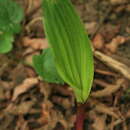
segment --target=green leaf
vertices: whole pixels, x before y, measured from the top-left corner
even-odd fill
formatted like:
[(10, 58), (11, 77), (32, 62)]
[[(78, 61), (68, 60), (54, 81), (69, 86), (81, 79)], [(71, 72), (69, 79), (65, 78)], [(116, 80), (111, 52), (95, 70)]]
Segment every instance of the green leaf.
[(93, 76), (94, 72), (93, 57), (92, 53), (91, 44), (84, 27), (72, 4), (69, 0), (43, 0), (44, 23), (45, 31), (48, 40), (50, 45), (52, 48), (54, 54), (56, 67), (58, 72), (62, 79), (72, 87), (76, 96), (77, 102), (84, 103), (88, 97), (92, 86)]
[(12, 0), (0, 0), (0, 30), (1, 32), (5, 32), (16, 33), (20, 31), (20, 25), (19, 25), (21, 21), (23, 18), (23, 9), (20, 7), (21, 6), (14, 1)]
[(45, 50), (44, 50), (42, 54), (40, 55), (35, 55), (33, 58), (33, 64), (36, 71), (43, 79), (43, 80), (48, 82), (51, 83), (64, 84), (64, 82), (60, 77), (58, 74), (54, 64), (54, 58), (52, 54), (52, 50), (50, 48)]
[(0, 53), (5, 53), (9, 52), (12, 48), (13, 37), (12, 34), (4, 33), (5, 34), (1, 34), (0, 37)]

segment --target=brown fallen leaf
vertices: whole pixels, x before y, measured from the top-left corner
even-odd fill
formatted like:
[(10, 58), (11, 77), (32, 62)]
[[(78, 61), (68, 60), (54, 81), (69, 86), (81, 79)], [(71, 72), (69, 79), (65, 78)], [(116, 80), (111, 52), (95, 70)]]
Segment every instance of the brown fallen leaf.
[[(24, 118), (23, 116), (19, 116), (17, 121), (16, 128), (18, 130), (29, 130), (28, 123)], [(21, 124), (22, 124), (22, 125), (21, 126)]]
[[(41, 1), (40, 0), (28, 0), (28, 7), (27, 7), (25, 13), (28, 14), (29, 16), (33, 14), (31, 12), (35, 12), (36, 9), (37, 9), (40, 5), (41, 4)], [(30, 14), (31, 13), (31, 14)], [(30, 14), (30, 15), (29, 15)]]
[(102, 27), (100, 31), (101, 34), (104, 38), (106, 44), (107, 43), (113, 39), (115, 36), (116, 38), (117, 33), (119, 33), (120, 29), (120, 25), (119, 24), (115, 25), (113, 25), (109, 23), (108, 24), (104, 24), (106, 25)]
[(85, 23), (85, 27), (88, 33), (88, 34), (92, 34), (96, 31), (98, 24), (97, 22), (93, 21), (89, 22), (87, 22)]
[(32, 48), (30, 48), (28, 47), (23, 53), (23, 57), (31, 54), (35, 52), (36, 51)]
[(127, 0), (110, 0), (111, 4), (115, 4), (114, 5), (118, 4), (122, 4), (127, 3)]
[(60, 85), (55, 85), (54, 87), (54, 91), (55, 91), (65, 96), (69, 96), (72, 97), (73, 95), (72, 89), (69, 88), (71, 87), (66, 86), (66, 85), (61, 87)]
[(129, 13), (130, 9), (130, 4), (129, 4), (127, 5), (126, 6), (126, 11), (128, 11)]
[(127, 123), (126, 122), (122, 122), (122, 124), (123, 130), (129, 130), (127, 126)]
[(44, 95), (44, 99), (45, 101), (48, 100), (48, 99), (50, 96), (52, 92), (52, 87), (50, 86), (51, 85), (46, 82), (41, 81), (39, 84), (40, 90), (40, 92)]
[(40, 120), (38, 120), (44, 124), (48, 124), (48, 123), (50, 119), (50, 110), (52, 109), (53, 105), (51, 102), (46, 100), (42, 105), (42, 116)]
[(61, 123), (65, 124), (66, 126), (66, 123), (62, 120), (64, 120), (63, 117), (63, 115), (59, 112), (54, 109), (53, 108), (53, 104), (49, 101), (44, 101), (44, 103), (42, 105), (42, 115), (40, 119), (39, 118), (39, 122), (40, 122), (45, 125), (44, 128), (44, 129), (49, 130), (54, 129), (57, 123), (61, 121)]
[(60, 123), (63, 127), (65, 130), (71, 129), (70, 128), (70, 127), (72, 123), (69, 119), (69, 122), (67, 119), (66, 121), (62, 113), (63, 112), (58, 111), (55, 109), (54, 108), (53, 103), (48, 100), (47, 100), (43, 102), (42, 107), (42, 115), (40, 119), (38, 120), (40, 124), (41, 123), (44, 124), (43, 130), (51, 130), (55, 128), (57, 123)]
[(0, 100), (5, 98), (4, 88), (1, 86), (0, 89)]
[(93, 130), (105, 130), (106, 124), (106, 115), (100, 115), (95, 112), (96, 111), (91, 111), (90, 114), (90, 118), (94, 121), (92, 125)]
[(95, 92), (92, 92), (91, 96), (94, 97), (98, 98), (103, 97), (109, 96), (121, 88), (122, 85), (125, 80), (123, 79), (118, 79), (115, 85), (110, 84), (110, 85), (106, 87), (102, 90), (99, 90)]
[(35, 52), (31, 54), (26, 56), (24, 59), (25, 63), (31, 66), (33, 65), (33, 57), (34, 55), (38, 55), (40, 53), (37, 52)]
[(33, 0), (33, 3), (36, 7), (40, 5), (41, 3), (41, 1), (39, 0)]
[(71, 102), (69, 98), (63, 98), (59, 96), (53, 96), (52, 98), (52, 102), (53, 102), (62, 106), (66, 109), (71, 109), (72, 105), (72, 100)]
[(0, 80), (0, 99), (10, 99), (12, 95), (11, 96), (11, 91), (10, 91), (13, 87), (14, 86), (14, 82), (12, 81), (9, 82)]
[(97, 116), (95, 119), (95, 121), (93, 125), (93, 128), (96, 130), (105, 130), (105, 121), (104, 116)]
[(126, 118), (130, 118), (130, 109), (126, 114)]
[(14, 90), (14, 92), (12, 97), (12, 101), (15, 101), (19, 95), (20, 95), (26, 92), (31, 88), (35, 86), (34, 85), (38, 84), (39, 81), (38, 78), (27, 78), (29, 79), (25, 79), (22, 84), (18, 85)]
[(33, 38), (25, 37), (21, 40), (23, 41), (23, 46), (26, 47), (30, 47), (34, 49), (35, 50), (40, 50), (48, 48), (48, 44), (47, 39), (43, 38)]
[(18, 64), (15, 68), (11, 70), (9, 77), (11, 79), (12, 79), (13, 82), (14, 80), (14, 84), (15, 86), (22, 82), (27, 76), (26, 77), (26, 73), (24, 65), (20, 63), (21, 64)]
[(106, 44), (105, 48), (111, 52), (114, 53), (116, 52), (118, 47), (120, 46), (118, 45), (124, 44), (127, 39), (125, 37), (121, 36), (116, 36), (118, 37), (113, 38), (111, 42), (108, 44)]
[[(8, 126), (12, 126), (10, 124), (13, 122), (15, 117), (10, 114), (5, 114), (1, 116), (0, 114), (0, 121), (1, 125), (0, 126), (0, 130), (7, 130), (11, 127)], [(12, 125), (13, 127), (14, 130), (15, 128), (15, 126)], [(4, 113), (2, 112), (1, 112), (2, 114)]]
[(22, 102), (22, 103), (18, 105), (10, 104), (5, 110), (5, 112), (7, 112), (15, 115), (24, 114), (28, 113), (34, 104), (34, 102), (32, 101), (25, 101), (27, 102)]
[(119, 6), (114, 10), (115, 14), (118, 13), (120, 13), (126, 9), (126, 5), (125, 4), (121, 6)]
[(25, 69), (26, 72), (28, 77), (36, 77), (36, 73), (34, 69), (29, 66), (26, 66)]
[(104, 44), (104, 40), (102, 35), (101, 34), (97, 34), (94, 38), (92, 44), (93, 42), (93, 45), (95, 49), (99, 49), (99, 50), (103, 48)]

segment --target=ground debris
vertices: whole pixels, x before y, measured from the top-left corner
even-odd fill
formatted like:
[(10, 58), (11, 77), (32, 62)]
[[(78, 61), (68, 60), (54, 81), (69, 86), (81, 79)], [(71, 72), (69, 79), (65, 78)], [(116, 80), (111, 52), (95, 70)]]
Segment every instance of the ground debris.
[(12, 97), (12, 101), (15, 101), (19, 95), (24, 93), (28, 91), (29, 89), (33, 87), (37, 84), (38, 84), (39, 81), (38, 78), (27, 78), (29, 79), (25, 79), (22, 84), (21, 84), (17, 86), (16, 87), (14, 90), (13, 96)]
[[(32, 58), (33, 56), (41, 53), (43, 49), (49, 48), (46, 38), (42, 21), (43, 20), (42, 15), (41, 3), (40, 0), (15, 0), (24, 7), (25, 16), (22, 22), (22, 28), (20, 33), (14, 36), (13, 49), (9, 53), (0, 55), (0, 126), (0, 130), (73, 130), (76, 118), (76, 106), (75, 97), (72, 89), (67, 84), (63, 85), (44, 82), (36, 73), (32, 66)], [(130, 37), (129, 38), (130, 30), (130, 4), (129, 0), (72, 0), (84, 23), (86, 29), (92, 41), (92, 45), (95, 50), (93, 51), (95, 60), (95, 72), (93, 85), (91, 94), (86, 106), (85, 115), (86, 115), (84, 124), (86, 130), (130, 130), (130, 95), (129, 89), (130, 83), (130, 63), (129, 47)], [(127, 62), (123, 62), (127, 56)]]
[(93, 43), (94, 48), (99, 50), (103, 49), (104, 43), (104, 39), (101, 34), (97, 34), (94, 38), (92, 43)]
[(113, 5), (120, 4), (124, 4), (128, 2), (128, 0), (110, 0), (111, 4), (115, 4)]
[(111, 95), (122, 87), (122, 84), (126, 81), (123, 79), (118, 79), (115, 85), (109, 84), (104, 84), (108, 86), (104, 86), (106, 87), (102, 90), (99, 90), (95, 92), (92, 92), (91, 96), (94, 97), (99, 98), (109, 96)]
[(106, 115), (100, 115), (95, 112), (96, 111), (91, 111), (90, 114), (90, 116), (91, 114), (90, 119), (94, 120), (94, 123), (92, 125), (93, 130), (105, 130), (106, 122)]
[(118, 36), (114, 38), (113, 38), (111, 42), (108, 44), (106, 44), (105, 48), (106, 46), (106, 50), (107, 48), (110, 52), (114, 53), (118, 50), (117, 49), (119, 46), (120, 45), (124, 44), (126, 41), (128, 39), (122, 36)]
[(30, 47), (35, 50), (41, 50), (47, 48), (48, 46), (47, 40), (44, 38), (33, 38), (25, 37), (21, 40), (23, 41), (23, 46), (26, 47)]
[(33, 101), (29, 101), (27, 102), (22, 102), (22, 103), (18, 105), (10, 104), (5, 110), (5, 112), (15, 115), (20, 115), (23, 114), (21, 115), (29, 113), (30, 109), (31, 110), (33, 104), (34, 106), (34, 102)]

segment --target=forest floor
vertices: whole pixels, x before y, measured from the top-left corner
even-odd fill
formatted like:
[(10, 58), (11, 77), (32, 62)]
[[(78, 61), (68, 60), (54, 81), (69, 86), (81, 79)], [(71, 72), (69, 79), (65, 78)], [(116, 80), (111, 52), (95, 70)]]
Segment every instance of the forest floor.
[[(25, 11), (25, 17), (22, 23), (23, 28), (21, 33), (16, 36), (15, 40), (13, 50), (7, 54), (0, 55), (0, 126), (0, 130), (74, 130), (74, 125), (76, 117), (76, 108), (74, 95), (72, 89), (66, 85), (50, 84), (41, 80), (34, 70), (30, 65), (32, 62), (32, 56), (41, 52), (41, 50), (48, 47), (47, 40), (46, 41), (42, 21), (42, 17), (40, 4), (40, 0), (15, 0), (21, 4)], [(84, 124), (84, 130), (130, 130), (130, 66), (130, 0), (83, 0), (82, 2), (79, 0), (72, 0), (77, 10), (83, 21), (93, 45), (94, 49), (95, 73), (92, 91), (89, 100), (86, 102), (89, 104), (86, 110), (86, 116)]]

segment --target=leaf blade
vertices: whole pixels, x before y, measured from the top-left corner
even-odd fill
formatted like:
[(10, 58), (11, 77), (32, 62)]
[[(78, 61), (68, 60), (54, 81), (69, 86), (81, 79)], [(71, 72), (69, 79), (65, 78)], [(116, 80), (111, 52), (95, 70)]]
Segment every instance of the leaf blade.
[(79, 17), (76, 13), (70, 1), (68, 0), (43, 0), (44, 18), (44, 25), (47, 38), (53, 50), (54, 55), (55, 57), (56, 67), (58, 72), (64, 81), (68, 83), (74, 90), (76, 95), (76, 98), (78, 102), (85, 102), (89, 95), (91, 89), (93, 78), (94, 69), (93, 66), (93, 58), (92, 51), (90, 43), (89, 38), (88, 38), (82, 23)]
[(49, 48), (42, 51), (44, 52), (40, 55), (35, 55), (33, 58), (33, 64), (34, 68), (38, 74), (42, 77), (43, 80), (48, 82), (51, 83), (64, 84), (64, 82), (61, 78), (57, 72), (54, 62), (54, 57), (53, 57), (51, 48)]
[(3, 33), (5, 34), (1, 34), (0, 37), (0, 53), (5, 53), (9, 52), (12, 48), (12, 43), (14, 39), (12, 35), (13, 34)]

